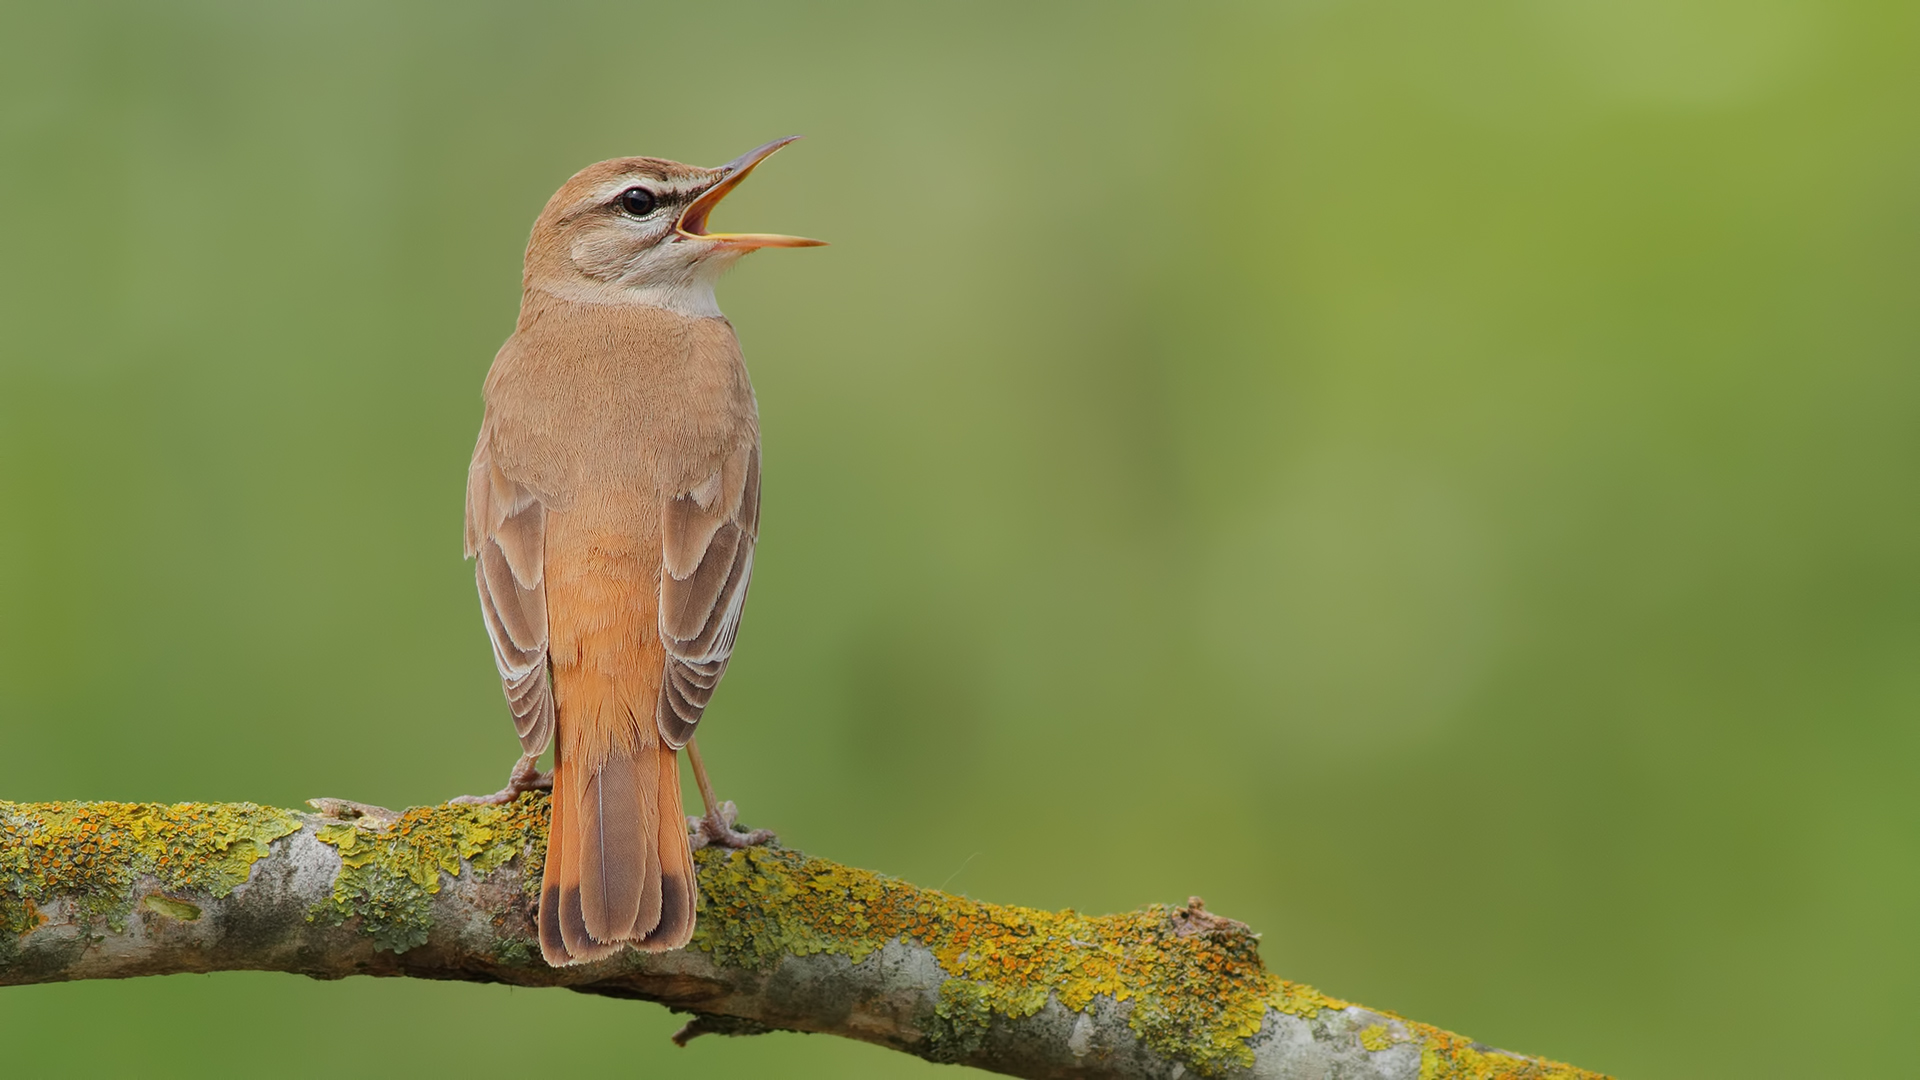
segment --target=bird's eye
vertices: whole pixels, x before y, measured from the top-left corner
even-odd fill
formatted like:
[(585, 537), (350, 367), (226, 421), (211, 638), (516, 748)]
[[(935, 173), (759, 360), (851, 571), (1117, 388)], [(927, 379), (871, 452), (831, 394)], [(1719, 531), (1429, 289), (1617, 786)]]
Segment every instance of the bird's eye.
[(650, 191), (642, 187), (634, 187), (621, 192), (616, 201), (618, 206), (626, 213), (635, 217), (645, 217), (655, 210), (657, 203), (655, 195)]

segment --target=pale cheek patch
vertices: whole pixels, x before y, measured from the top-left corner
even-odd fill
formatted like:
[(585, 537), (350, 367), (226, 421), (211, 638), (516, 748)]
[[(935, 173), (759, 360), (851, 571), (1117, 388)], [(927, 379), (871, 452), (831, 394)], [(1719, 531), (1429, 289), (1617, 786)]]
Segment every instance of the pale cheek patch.
[(603, 280), (617, 278), (630, 271), (637, 260), (654, 241), (650, 238), (615, 226), (603, 226), (585, 230), (573, 240), (569, 253), (574, 264), (584, 273)]

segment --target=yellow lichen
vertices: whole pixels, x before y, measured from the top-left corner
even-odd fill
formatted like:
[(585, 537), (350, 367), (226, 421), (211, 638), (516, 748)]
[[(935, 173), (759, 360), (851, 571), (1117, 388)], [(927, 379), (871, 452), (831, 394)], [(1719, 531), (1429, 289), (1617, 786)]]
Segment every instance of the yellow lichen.
[[(1309, 1019), (1348, 1004), (1266, 972), (1247, 928), (1208, 915), (1195, 904), (1096, 917), (980, 903), (772, 846), (700, 851), (700, 916), (693, 944), (722, 965), (766, 968), (788, 955), (837, 954), (858, 962), (893, 941), (912, 941), (931, 951), (948, 976), (924, 1025), (936, 1059), (959, 1060), (980, 1047), (995, 1017), (1030, 1017), (1052, 1000), (1083, 1013), (1101, 997), (1130, 1006), (1128, 1022), (1148, 1046), (1204, 1077), (1253, 1064), (1250, 1043), (1271, 1010)], [(46, 917), (42, 909), (57, 897), (65, 918), (120, 926), (137, 906), (145, 917), (198, 919), (197, 897), (223, 897), (243, 881), (272, 841), (295, 831), (300, 822), (286, 811), (249, 805), (0, 804), (0, 962)], [(379, 946), (399, 951), (425, 940), (442, 874), (486, 873), (521, 857), (528, 898), (537, 894), (546, 839), (547, 799), (530, 795), (504, 807), (416, 807), (384, 826), (368, 821), (320, 825), (315, 834), (338, 851), (343, 862), (330, 899), (314, 916), (342, 920), (358, 917)], [(1422, 1080), (1600, 1080), (1598, 1074), (1500, 1052), (1428, 1025), (1398, 1020), (1399, 1029), (1373, 1022), (1357, 1033), (1362, 1047), (1375, 1052), (1409, 1039), (1422, 1045)], [(498, 945), (503, 961), (537, 963), (533, 942), (509, 937)]]
[(1358, 1037), (1361, 1044), (1367, 1051), (1376, 1052), (1387, 1049), (1394, 1044), (1395, 1040), (1389, 1028), (1383, 1024), (1373, 1024), (1361, 1029)]
[(1177, 931), (1174, 916), (1186, 910), (1157, 906), (1130, 913), (1097, 917), (989, 904), (919, 888), (897, 880), (772, 847), (701, 853), (702, 909), (693, 945), (726, 964), (760, 966), (787, 954), (839, 953), (857, 961), (892, 939), (909, 939), (930, 949), (948, 975), (930, 1030), (938, 1056), (958, 1059), (981, 1036), (991, 1015), (1019, 1018), (1037, 1013), (1052, 996), (1072, 1011), (1087, 1011), (1098, 996), (1131, 1004), (1130, 1025), (1150, 1046), (1204, 1076), (1253, 1063), (1248, 1039), (1258, 1032), (1269, 1008), (1305, 1017), (1346, 1004), (1267, 973), (1258, 956), (1256, 937), (1234, 923), (1187, 933)]
[(286, 811), (246, 803), (161, 805), (102, 802), (27, 804), (0, 802), (0, 950), (10, 949), (17, 938), (45, 920), (39, 909), (56, 897), (68, 905), (68, 917), (81, 924), (98, 920), (120, 930), (135, 907), (133, 884), (141, 878), (150, 878), (166, 893), (224, 897), (246, 880), (253, 864), (268, 853), (268, 844), (299, 829), (299, 822)]
[[(931, 950), (948, 976), (926, 1028), (937, 1059), (958, 1060), (980, 1045), (994, 1016), (1026, 1017), (1043, 1008), (1050, 996), (1072, 1011), (1086, 1012), (1099, 996), (1132, 1004), (1129, 1024), (1151, 1048), (1205, 1077), (1253, 1064), (1250, 1038), (1258, 1033), (1269, 1009), (1308, 1019), (1349, 1004), (1267, 972), (1257, 953), (1257, 939), (1238, 924), (1212, 919), (1176, 929), (1191, 911), (1156, 905), (1140, 911), (1098, 917), (981, 903), (770, 846), (700, 852), (701, 908), (693, 945), (727, 965), (766, 967), (783, 955), (840, 954), (858, 961), (892, 940), (911, 940)], [(1568, 1066), (1498, 1054), (1426, 1025), (1407, 1024), (1414, 1037), (1426, 1040), (1422, 1080), (1600, 1080)], [(1384, 1024), (1363, 1029), (1360, 1040), (1370, 1050), (1385, 1049), (1397, 1039)]]
[(1424, 1042), (1419, 1080), (1607, 1080), (1603, 1076), (1565, 1064), (1542, 1059), (1523, 1057), (1483, 1046), (1463, 1037), (1426, 1024), (1408, 1022), (1407, 1027)]
[[(503, 806), (445, 806), (412, 808), (385, 826), (367, 819), (320, 826), (315, 837), (339, 850), (342, 866), (329, 899), (308, 917), (338, 922), (357, 917), (377, 947), (399, 953), (425, 942), (432, 924), (430, 897), (440, 891), (440, 875), (459, 876), (464, 865), (483, 875), (518, 856), (530, 856), (526, 865), (537, 866), (544, 856), (547, 809), (545, 797), (529, 795)], [(529, 895), (538, 889), (539, 875), (533, 872), (524, 877)]]

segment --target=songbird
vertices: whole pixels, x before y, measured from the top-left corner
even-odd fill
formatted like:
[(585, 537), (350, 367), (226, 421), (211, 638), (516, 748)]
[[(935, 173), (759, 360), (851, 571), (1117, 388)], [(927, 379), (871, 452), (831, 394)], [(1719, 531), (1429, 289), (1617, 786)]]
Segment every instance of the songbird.
[[(708, 218), (721, 200), (791, 137), (775, 140), (713, 170), (645, 156), (607, 160), (580, 170), (555, 193), (535, 221), (525, 255), (522, 304), (516, 328), (496, 356), (484, 385), (485, 413), (467, 481), (465, 554), (474, 559), (482, 612), (522, 750), (505, 790), (455, 801), (500, 802), (551, 785), (551, 823), (539, 905), (539, 937), (545, 961), (556, 966), (602, 959), (630, 945), (652, 952), (680, 948), (693, 935), (696, 889), (692, 850), (709, 842), (742, 847), (771, 835), (736, 831), (732, 803), (717, 803), (694, 741), (696, 727), (729, 663), (751, 575), (758, 526), (761, 455), (756, 402), (734, 331), (715, 303), (714, 282), (734, 261), (758, 248), (816, 246), (823, 241), (783, 235), (708, 231)], [(682, 809), (677, 750), (686, 747), (706, 811), (692, 837)], [(541, 775), (535, 762), (557, 737), (556, 767)]]

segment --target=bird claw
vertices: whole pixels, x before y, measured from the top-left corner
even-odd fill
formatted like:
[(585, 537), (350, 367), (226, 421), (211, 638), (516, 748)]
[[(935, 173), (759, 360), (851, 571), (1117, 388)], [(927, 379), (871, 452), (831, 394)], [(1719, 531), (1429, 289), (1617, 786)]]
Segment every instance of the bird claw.
[(538, 790), (552, 790), (552, 771), (540, 772), (537, 768), (537, 759), (522, 756), (511, 771), (507, 786), (497, 792), (485, 795), (462, 795), (447, 800), (450, 805), (484, 806), (489, 805), (502, 805), (513, 801), (526, 792)]
[(703, 817), (688, 816), (691, 847), (696, 850), (712, 845), (726, 848), (739, 849), (760, 845), (775, 840), (775, 835), (771, 830), (759, 829), (741, 831), (735, 828), (738, 812), (736, 805), (730, 800), (720, 803), (713, 813)]

